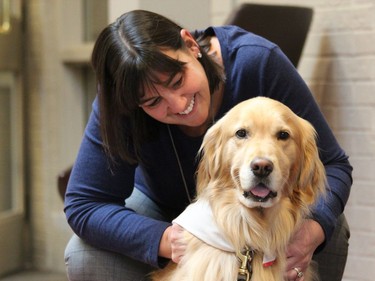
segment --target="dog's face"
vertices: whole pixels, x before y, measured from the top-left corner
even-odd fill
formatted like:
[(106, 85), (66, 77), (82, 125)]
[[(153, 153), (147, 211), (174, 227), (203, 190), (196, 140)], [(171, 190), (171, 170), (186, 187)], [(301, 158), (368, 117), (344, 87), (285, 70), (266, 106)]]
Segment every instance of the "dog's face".
[(211, 183), (215, 181), (215, 186), (226, 189), (234, 189), (235, 195), (242, 204), (249, 208), (259, 207), (264, 208), (273, 207), (282, 197), (288, 197), (297, 202), (302, 200), (306, 203), (312, 203), (323, 184), (319, 179), (324, 174), (323, 167), (319, 159), (318, 153), (315, 142), (315, 132), (312, 126), (306, 121), (300, 118), (284, 105), (274, 100), (258, 97), (241, 103), (228, 112), (225, 116), (209, 129), (203, 141), (202, 148), (203, 155), (198, 172), (198, 192), (202, 191)]

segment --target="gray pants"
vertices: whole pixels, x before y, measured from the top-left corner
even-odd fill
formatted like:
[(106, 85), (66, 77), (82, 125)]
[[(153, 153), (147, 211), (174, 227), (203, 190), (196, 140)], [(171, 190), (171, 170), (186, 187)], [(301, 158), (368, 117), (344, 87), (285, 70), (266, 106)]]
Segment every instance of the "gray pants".
[[(74, 235), (69, 242), (65, 251), (65, 257), (68, 279), (71, 281), (133, 281), (148, 280), (146, 275), (155, 269), (150, 266), (131, 259), (119, 254), (98, 249), (89, 245)], [(349, 229), (344, 214), (339, 219), (334, 235), (323, 251), (313, 257), (318, 263), (321, 281), (341, 281), (345, 267), (348, 251)], [(138, 213), (161, 220), (166, 220), (161, 209), (151, 200), (139, 191), (135, 189), (131, 197), (126, 200), (126, 206), (130, 207)]]

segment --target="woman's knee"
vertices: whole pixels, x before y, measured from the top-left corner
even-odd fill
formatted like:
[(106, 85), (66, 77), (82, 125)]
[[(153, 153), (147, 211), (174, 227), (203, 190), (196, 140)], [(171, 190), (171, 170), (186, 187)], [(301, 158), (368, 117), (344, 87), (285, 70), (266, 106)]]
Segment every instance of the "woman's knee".
[(78, 236), (74, 235), (67, 245), (65, 252), (65, 260), (68, 280), (73, 281), (116, 281), (147, 280), (146, 276), (154, 269), (150, 266), (131, 259), (125, 256), (116, 253), (95, 248), (89, 245), (79, 238)]
[(349, 244), (350, 230), (345, 217), (343, 213), (339, 218), (334, 233), (332, 237), (323, 250), (319, 253), (315, 255), (313, 259), (318, 263), (319, 274), (322, 281), (341, 281), (345, 268), (347, 259)]

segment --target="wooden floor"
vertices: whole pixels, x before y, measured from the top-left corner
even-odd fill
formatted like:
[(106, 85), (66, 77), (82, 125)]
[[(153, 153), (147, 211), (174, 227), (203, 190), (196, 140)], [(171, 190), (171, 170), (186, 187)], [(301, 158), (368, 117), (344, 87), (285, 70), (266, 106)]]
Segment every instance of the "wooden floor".
[(44, 272), (30, 271), (26, 271), (21, 273), (16, 274), (6, 277), (0, 278), (0, 281), (67, 281), (67, 278), (65, 274), (59, 273)]

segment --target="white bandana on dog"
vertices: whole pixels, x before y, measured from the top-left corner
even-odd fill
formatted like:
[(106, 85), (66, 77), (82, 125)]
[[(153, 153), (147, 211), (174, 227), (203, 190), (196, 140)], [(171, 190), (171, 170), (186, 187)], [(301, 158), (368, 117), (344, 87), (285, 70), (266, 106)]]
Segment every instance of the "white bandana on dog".
[[(226, 251), (231, 252), (235, 252), (234, 246), (232, 245), (225, 239), (214, 221), (212, 212), (211, 208), (206, 200), (198, 200), (187, 207), (173, 222), (179, 225), (203, 241), (207, 244), (213, 247)], [(265, 255), (263, 258), (263, 265), (268, 266), (272, 265), (275, 261), (276, 258), (272, 255), (268, 256)]]

